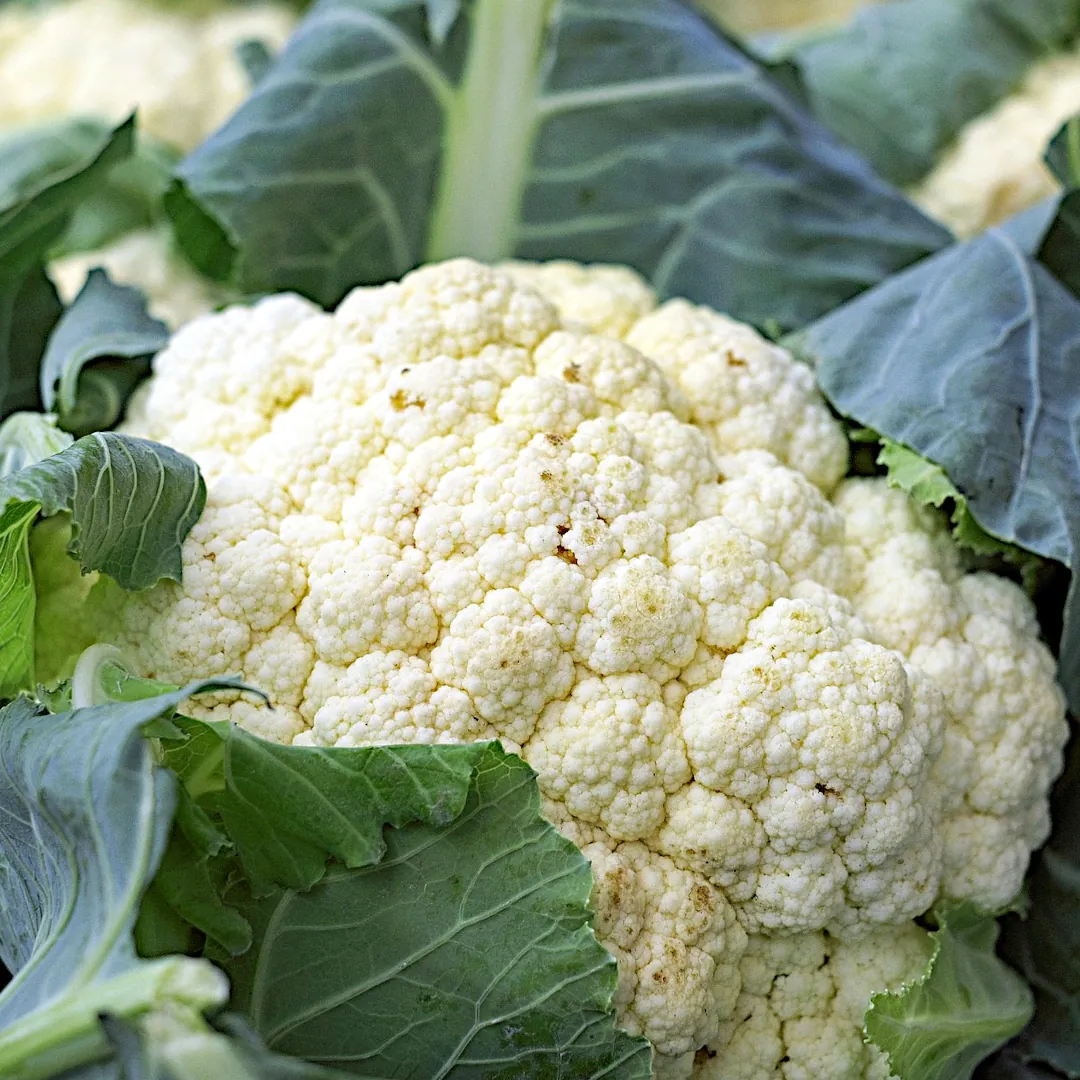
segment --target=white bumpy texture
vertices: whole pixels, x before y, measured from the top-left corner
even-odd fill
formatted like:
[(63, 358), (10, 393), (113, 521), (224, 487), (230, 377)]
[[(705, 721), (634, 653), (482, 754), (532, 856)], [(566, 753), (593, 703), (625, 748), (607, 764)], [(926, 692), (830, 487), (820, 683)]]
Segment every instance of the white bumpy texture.
[[(205, 707), (273, 739), (323, 747), (500, 738), (536, 768), (550, 815), (594, 863), (599, 937), (619, 959), (622, 1023), (656, 1043), (659, 1074), (674, 1077), (887, 1077), (888, 1069), (860, 1040), (860, 993), (913, 978), (925, 959), (925, 935), (910, 922), (942, 897), (999, 906), (1019, 891), (1030, 853), (1048, 834), (1047, 796), (1068, 736), (1062, 696), (1028, 601), (1016, 585), (966, 569), (941, 523), (879, 479), (846, 479), (847, 443), (804, 366), (745, 326), (679, 300), (660, 305), (629, 270), (512, 266), (502, 271), (459, 260), (416, 270), (399, 283), (354, 290), (331, 315), (289, 295), (199, 318), (176, 334), (133, 404), (126, 428), (194, 455), (210, 483), (207, 510), (183, 547), (184, 581), (128, 598), (101, 582), (91, 592), (85, 642), (108, 637), (160, 680), (233, 673), (269, 692), (275, 709), (213, 701)], [(57, 582), (58, 603), (42, 599), (42, 635), (72, 653), (85, 643), (71, 630), (72, 590)]]

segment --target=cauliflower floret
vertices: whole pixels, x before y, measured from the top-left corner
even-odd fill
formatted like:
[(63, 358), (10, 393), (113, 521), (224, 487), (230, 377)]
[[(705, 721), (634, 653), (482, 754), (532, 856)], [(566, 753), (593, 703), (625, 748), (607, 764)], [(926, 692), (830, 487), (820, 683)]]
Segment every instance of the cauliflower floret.
[(129, 410), (126, 427), (158, 441), (166, 441), (201, 462), (204, 451), (219, 451), (235, 459), (251, 442), (270, 429), (272, 420), (310, 387), (311, 371), (303, 352), (289, 348), (289, 332), (317, 314), (318, 308), (296, 296), (285, 294), (261, 300), (251, 308), (231, 307), (210, 319), (196, 319), (178, 331), (154, 360), (155, 377)]
[[(564, 327), (550, 302), (500, 272), (462, 259), (418, 270), (396, 285), (353, 291), (332, 315), (288, 295), (198, 318), (174, 337), (127, 427), (192, 452), (208, 471), (209, 507), (183, 548), (184, 581), (118, 600), (120, 615), (107, 617), (93, 594), (85, 606), (100, 637), (127, 648), (146, 673), (174, 681), (236, 670), (269, 692), (276, 714), (247, 702), (232, 715), (266, 736), (313, 746), (459, 742), (497, 737), (535, 766), (550, 815), (598, 866), (598, 930), (619, 961), (622, 1020), (659, 1046), (658, 1074), (685, 1078), (723, 1023), (737, 1064), (753, 1031), (772, 1077), (789, 1044), (801, 1044), (778, 1075), (827, 1075), (833, 1066), (863, 1070), (867, 1052), (834, 1010), (799, 1013), (758, 991), (734, 1014), (744, 933), (812, 935), (833, 953), (866, 935), (893, 934), (941, 897), (997, 902), (1017, 887), (1030, 849), (1045, 836), (1048, 785), (1061, 766), (1064, 706), (1027, 603), (1013, 584), (965, 574), (950, 536), (904, 496), (875, 481), (844, 481), (845, 441), (804, 370), (786, 352), (717, 315), (674, 302), (638, 319), (623, 342)], [(47, 619), (72, 623), (71, 613), (46, 604)], [(225, 716), (228, 697), (199, 702)], [(830, 1035), (809, 1037), (817, 1016)]]
[(790, 355), (764, 339), (750, 327), (683, 300), (672, 300), (637, 322), (626, 335), (626, 341), (654, 360), (682, 390), (691, 404), (691, 420), (708, 434), (715, 450), (720, 454), (752, 449), (766, 450), (825, 490), (831, 489), (847, 470), (847, 441), (818, 395), (810, 368), (792, 362)]
[(648, 1037), (657, 1050), (657, 1075), (689, 1077), (695, 1051), (717, 1036), (721, 1021), (730, 1014), (740, 991), (739, 963), (748, 941), (724, 895), (695, 873), (680, 869), (669, 859), (650, 850), (645, 844), (630, 842), (613, 846), (563, 816), (558, 803), (547, 808), (565, 835), (579, 845), (593, 868), (594, 883), (591, 903), (596, 914), (595, 929), (599, 940), (619, 961), (619, 985), (614, 1003), (619, 1007), (619, 1027)]
[(238, 43), (255, 38), (276, 49), (285, 42), (296, 16), (286, 5), (261, 4), (242, 11), (226, 11), (199, 18), (131, 0), (59, 0), (38, 6), (6, 5), (0, 17), (0, 98), (4, 127), (35, 123), (73, 114), (101, 116), (117, 122), (138, 107), (140, 130), (179, 149), (190, 150), (214, 131), (239, 105), (248, 92), (247, 78), (234, 52)]
[(1048, 58), (1032, 67), (1019, 89), (967, 125), (933, 170), (913, 189), (912, 196), (928, 214), (940, 220), (961, 237), (969, 237), (1033, 205), (1058, 190), (1059, 184), (1042, 159), (1048, 142), (1064, 122), (1080, 110), (1080, 45), (1069, 52)]
[[(932, 842), (934, 796), (926, 781), (941, 748), (944, 710), (938, 693), (920, 681), (917, 694), (899, 656), (854, 635), (813, 601), (781, 599), (750, 623), (745, 644), (725, 661), (718, 680), (689, 694), (682, 709), (682, 728), (698, 791), (692, 806), (679, 799), (679, 816), (670, 821), (658, 840), (667, 853), (717, 878), (745, 898), (739, 913), (747, 927), (801, 931), (862, 921), (864, 905), (872, 905), (869, 922), (896, 922), (919, 914), (934, 900), (940, 876), (941, 846)], [(863, 875), (872, 875), (874, 888), (861, 887)]]
[(571, 813), (583, 820), (602, 823), (608, 835), (624, 841), (648, 837), (664, 819), (664, 793), (679, 790), (691, 777), (676, 713), (663, 702), (660, 685), (642, 674), (601, 677), (587, 675), (576, 684), (568, 700), (547, 705), (524, 756), (540, 775), (542, 784), (551, 797), (560, 799)]
[(509, 261), (499, 267), (517, 283), (532, 289), (549, 299), (568, 326), (578, 325), (593, 333), (618, 338), (626, 334), (635, 321), (655, 309), (656, 299), (653, 290), (636, 272), (621, 266), (597, 265), (584, 266), (566, 261), (552, 261), (543, 264)]
[(933, 949), (929, 934), (910, 922), (872, 934), (855, 942), (840, 941), (823, 933), (773, 937), (751, 936), (739, 967), (742, 989), (731, 1015), (700, 1057), (692, 1075), (697, 1080), (889, 1080), (891, 1074), (886, 1056), (863, 1039), (863, 1019), (872, 994), (896, 988), (922, 975)]
[(1019, 891), (1027, 866), (1027, 855), (1049, 835), (1049, 816), (1045, 793), (1059, 772), (1068, 731), (1062, 691), (1055, 681), (1055, 664), (1049, 651), (1038, 639), (1033, 606), (1015, 585), (987, 574), (961, 574), (957, 553), (947, 542), (944, 526), (914, 507), (908, 498), (879, 480), (851, 480), (842, 485), (834, 502), (849, 521), (849, 564), (857, 568), (852, 599), (873, 640), (907, 655), (911, 664), (941, 690), (947, 711), (944, 750), (935, 768), (936, 787), (942, 800), (943, 891), (946, 896), (973, 900), (990, 911), (1003, 906)]

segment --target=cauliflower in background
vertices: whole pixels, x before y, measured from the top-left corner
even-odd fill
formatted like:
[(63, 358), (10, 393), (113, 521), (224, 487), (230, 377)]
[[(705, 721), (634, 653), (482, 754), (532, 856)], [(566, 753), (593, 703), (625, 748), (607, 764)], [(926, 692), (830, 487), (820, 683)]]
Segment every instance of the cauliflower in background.
[[(229, 716), (268, 738), (315, 746), (500, 739), (536, 768), (551, 818), (583, 849), (596, 870), (597, 933), (619, 960), (621, 1023), (656, 1043), (661, 1076), (886, 1076), (859, 1038), (860, 1009), (832, 986), (843, 956), (874, 990), (909, 976), (924, 947), (910, 921), (943, 897), (995, 908), (1019, 890), (1030, 853), (1048, 834), (1047, 797), (1067, 734), (1063, 700), (1026, 596), (1008, 581), (967, 572), (941, 521), (877, 479), (847, 479), (847, 442), (804, 367), (744, 325), (678, 299), (657, 307), (641, 280), (624, 268), (489, 268), (461, 259), (412, 272), (399, 283), (353, 290), (331, 315), (290, 294), (195, 319), (175, 335), (131, 407), (126, 429), (194, 455), (209, 481), (207, 508), (183, 547), (184, 578), (131, 597), (103, 581), (89, 593), (85, 634), (121, 647), (145, 675), (180, 684), (197, 675), (236, 673), (268, 692), (275, 708), (200, 699), (211, 715)], [(71, 605), (42, 605), (39, 670), (62, 675), (73, 657), (48, 651), (57, 641), (75, 649)]]
[(197, 15), (156, 7), (140, 0), (57, 0), (36, 5), (7, 4), (0, 11), (0, 127), (14, 127), (72, 115), (98, 116), (118, 122), (138, 107), (140, 131), (179, 149), (191, 150), (223, 123), (248, 93), (248, 78), (234, 52), (238, 44), (256, 38), (275, 50), (285, 42), (296, 16), (287, 6), (274, 4), (240, 5)]
[[(119, 121), (137, 107), (139, 132), (183, 151), (192, 149), (219, 127), (248, 95), (249, 79), (235, 53), (239, 43), (255, 39), (275, 50), (283, 46), (297, 15), (285, 4), (263, 3), (186, 11), (157, 7), (142, 0), (56, 0), (38, 5), (7, 4), (0, 8), (0, 129), (32, 125), (62, 117), (84, 115)], [(161, 228), (136, 231), (102, 250), (67, 256), (51, 266), (51, 274), (66, 302), (79, 292), (90, 268), (103, 265), (114, 280), (140, 288), (148, 295), (150, 311), (173, 327), (213, 308), (222, 297), (174, 248), (167, 229)]]
[(1060, 187), (1042, 158), (1047, 144), (1063, 123), (1080, 110), (1080, 45), (1068, 53), (1051, 57), (1034, 67), (1016, 92), (967, 125), (933, 170), (912, 191), (913, 198), (929, 213), (962, 237), (968, 237), (1027, 208), (1054, 193)]
[[(696, 0), (701, 6), (725, 26), (739, 33), (749, 34), (811, 26), (842, 23), (852, 17), (860, 9), (874, 0)], [(883, 3), (889, 0), (876, 0)]]
[(145, 294), (149, 312), (173, 329), (210, 310), (225, 300), (224, 291), (195, 270), (176, 249), (167, 225), (130, 232), (103, 249), (64, 256), (50, 264), (50, 275), (64, 303), (70, 303), (79, 292), (92, 268), (101, 267), (118, 283), (136, 286)]

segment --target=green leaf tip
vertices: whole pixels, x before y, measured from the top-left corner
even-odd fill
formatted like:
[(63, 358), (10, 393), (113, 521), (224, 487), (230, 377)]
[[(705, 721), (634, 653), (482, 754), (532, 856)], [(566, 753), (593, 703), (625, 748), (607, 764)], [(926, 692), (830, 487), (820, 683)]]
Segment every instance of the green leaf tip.
[[(41, 399), (47, 409), (56, 409), (65, 428), (80, 435), (110, 427), (118, 420), (124, 403), (140, 377), (149, 371), (149, 358), (167, 344), (170, 333), (164, 323), (148, 314), (145, 296), (135, 288), (114, 283), (102, 268), (92, 268), (81, 291), (60, 318), (49, 339), (39, 373)], [(93, 373), (107, 375), (98, 383), (88, 408), (85, 393), (87, 377)]]
[(72, 525), (68, 554), (77, 559), (84, 572), (104, 572), (126, 590), (149, 588), (162, 579), (181, 580), (181, 544), (205, 507), (206, 486), (194, 462), (171, 449), (151, 442), (109, 432), (99, 432), (84, 437), (60, 452), (0, 479), (0, 567), (5, 568), (5, 588), (0, 598), (0, 696), (10, 697), (34, 687), (33, 643), (36, 600), (29, 551), (29, 533), (36, 519), (69, 512)]

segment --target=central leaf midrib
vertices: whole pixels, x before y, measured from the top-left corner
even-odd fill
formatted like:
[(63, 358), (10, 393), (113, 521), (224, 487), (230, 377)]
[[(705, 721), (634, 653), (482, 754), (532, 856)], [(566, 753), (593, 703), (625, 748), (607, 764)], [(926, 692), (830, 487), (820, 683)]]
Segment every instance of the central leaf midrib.
[(444, 132), (444, 149), (425, 259), (430, 262), (465, 255), (489, 262), (511, 256), (539, 122), (540, 65), (550, 14), (556, 0), (477, 0), (473, 8), (469, 46), (463, 77), (449, 103)]

